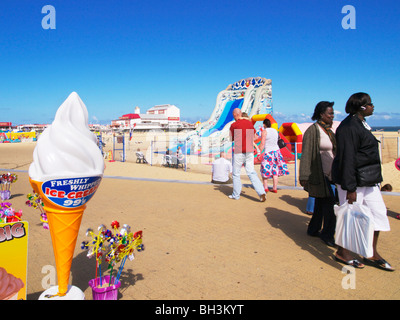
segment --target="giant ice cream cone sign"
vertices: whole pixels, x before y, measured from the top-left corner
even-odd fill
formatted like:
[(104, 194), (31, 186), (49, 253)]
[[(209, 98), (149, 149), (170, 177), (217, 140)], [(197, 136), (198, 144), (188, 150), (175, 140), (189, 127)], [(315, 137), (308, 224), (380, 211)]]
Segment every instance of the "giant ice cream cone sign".
[(91, 199), (98, 187), (102, 178), (104, 170), (104, 161), (97, 143), (97, 137), (89, 130), (88, 121), (88, 113), (85, 105), (80, 98), (74, 91), (58, 109), (53, 122), (42, 134), (39, 138), (33, 154), (33, 162), (30, 166), (29, 171), (30, 182), (35, 192), (42, 197), (49, 224), (56, 264), (58, 283), (58, 296), (63, 296), (67, 293), (71, 264), (83, 213), (86, 207), (86, 203)]

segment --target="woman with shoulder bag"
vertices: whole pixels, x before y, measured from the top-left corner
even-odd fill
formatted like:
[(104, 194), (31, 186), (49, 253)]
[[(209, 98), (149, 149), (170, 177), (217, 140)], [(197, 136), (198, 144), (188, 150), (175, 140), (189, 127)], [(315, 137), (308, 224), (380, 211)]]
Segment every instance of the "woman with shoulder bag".
[[(380, 157), (379, 154), (379, 142), (371, 132), (371, 129), (364, 119), (372, 114), (374, 110), (374, 106), (369, 95), (361, 92), (352, 95), (347, 101), (345, 110), (349, 115), (344, 119), (336, 130), (337, 150), (336, 156), (333, 162), (332, 171), (333, 180), (337, 185), (339, 200), (341, 205), (348, 201), (349, 205), (355, 202), (366, 205), (370, 208), (374, 227), (373, 250), (373, 257), (364, 257), (364, 262), (382, 269), (389, 271), (394, 271), (394, 268), (384, 259), (380, 255), (377, 251), (377, 244), (380, 231), (389, 231), (390, 227), (387, 215), (387, 210), (380, 191), (379, 185), (382, 181)], [(352, 258), (350, 251), (339, 246), (334, 258), (338, 261), (360, 268), (365, 266)]]
[(263, 180), (263, 185), (266, 193), (268, 190), (268, 179), (272, 177), (273, 183), (272, 192), (277, 194), (278, 177), (290, 174), (286, 163), (284, 160), (278, 145), (279, 135), (278, 131), (271, 127), (271, 123), (269, 119), (264, 119), (263, 123), (264, 129), (261, 135), (261, 141), (259, 146), (259, 150), (264, 151), (261, 163), (260, 170), (261, 175)]
[(316, 106), (311, 120), (317, 121), (305, 131), (303, 138), (302, 155), (300, 161), (300, 183), (309, 194), (309, 197), (315, 198), (315, 202), (313, 214), (307, 229), (307, 234), (311, 236), (318, 236), (329, 246), (335, 246), (334, 238), (336, 223), (336, 217), (334, 212), (335, 196), (334, 192), (335, 188), (331, 181), (331, 167), (336, 148), (336, 144), (335, 135), (332, 129), (334, 114), (333, 106), (334, 102), (321, 101)]

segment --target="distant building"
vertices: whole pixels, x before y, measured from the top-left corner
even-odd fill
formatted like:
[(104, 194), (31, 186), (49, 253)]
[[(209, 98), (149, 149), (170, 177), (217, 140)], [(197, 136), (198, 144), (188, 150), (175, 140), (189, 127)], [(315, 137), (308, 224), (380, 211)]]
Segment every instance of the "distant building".
[(10, 130), (12, 127), (12, 122), (0, 122), (0, 130)]
[(180, 109), (174, 105), (168, 104), (163, 105), (158, 105), (151, 108), (147, 110), (146, 114), (140, 114), (140, 108), (138, 107), (135, 108), (135, 113), (126, 114), (116, 120), (113, 120), (111, 126), (115, 128), (124, 129), (147, 130), (152, 130), (157, 129), (168, 130), (173, 129), (180, 130), (186, 128), (190, 128), (187, 123), (182, 123), (180, 120)]
[(28, 132), (32, 131), (39, 132), (39, 133), (44, 131), (49, 125), (50, 124), (25, 124), (17, 126), (17, 130), (19, 131)]
[(135, 113), (129, 113), (131, 114), (126, 114), (120, 117), (116, 120), (112, 120), (111, 126), (115, 128), (126, 129), (130, 129), (134, 127), (135, 125), (136, 124), (141, 121), (140, 115)]

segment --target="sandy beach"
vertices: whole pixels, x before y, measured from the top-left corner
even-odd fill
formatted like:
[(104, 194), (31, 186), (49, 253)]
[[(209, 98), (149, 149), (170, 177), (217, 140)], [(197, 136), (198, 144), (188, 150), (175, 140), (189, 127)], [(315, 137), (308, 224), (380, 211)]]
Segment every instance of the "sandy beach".
[[(346, 275), (342, 265), (333, 259), (334, 249), (326, 246), (320, 239), (306, 236), (306, 228), (310, 217), (304, 214), (308, 194), (300, 188), (293, 188), (293, 177), (287, 181), (282, 180), (277, 194), (268, 193), (266, 203), (259, 202), (257, 195), (249, 185), (247, 177), (243, 176), (244, 186), (240, 200), (231, 200), (227, 196), (233, 190), (231, 186), (217, 186), (210, 183), (210, 165), (190, 165), (188, 171), (136, 163), (134, 153), (138, 147), (146, 149), (145, 134), (137, 134), (129, 143), (127, 162), (106, 162), (104, 177), (97, 192), (89, 203), (83, 218), (72, 263), (70, 283), (84, 291), (87, 301), (93, 298), (88, 282), (95, 275), (95, 260), (86, 258), (86, 251), (80, 250), (80, 243), (88, 239), (85, 234), (87, 228), (97, 229), (100, 224), (110, 225), (113, 220), (128, 224), (136, 231), (143, 230), (143, 240), (145, 251), (137, 253), (133, 261), (128, 261), (121, 276), (122, 284), (119, 293), (119, 300), (196, 300), (200, 299), (243, 300), (253, 299), (257, 300), (280, 299), (290, 300), (327, 299), (333, 300), (342, 299), (400, 299), (400, 257), (398, 253), (400, 242), (400, 221), (395, 218), (400, 212), (400, 203), (396, 192), (400, 192), (399, 179), (400, 172), (394, 166), (394, 159), (384, 157), (383, 168), (384, 183), (392, 184), (394, 192), (383, 194), (392, 231), (381, 233), (379, 241), (380, 253), (398, 270), (390, 273), (368, 266), (355, 272), (355, 289), (346, 289), (344, 283)], [(1, 159), (0, 164), (1, 172), (12, 171), (18, 175), (18, 179), (12, 186), (12, 197), (10, 201), (16, 210), (23, 209), (23, 220), (29, 221), (29, 234), (27, 296), (28, 300), (36, 300), (43, 291), (43, 267), (55, 264), (49, 231), (42, 228), (38, 211), (25, 206), (26, 196), (31, 190), (27, 171), (31, 162), (35, 143), (0, 144)], [(397, 144), (396, 137), (385, 139), (385, 151)]]

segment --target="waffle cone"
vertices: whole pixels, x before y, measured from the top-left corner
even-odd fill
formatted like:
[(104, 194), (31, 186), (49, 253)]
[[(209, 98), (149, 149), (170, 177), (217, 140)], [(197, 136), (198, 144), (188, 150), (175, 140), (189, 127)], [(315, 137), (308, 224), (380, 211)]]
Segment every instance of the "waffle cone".
[(77, 212), (70, 212), (66, 213), (60, 212), (47, 212), (47, 216), (49, 224), (49, 228), (51, 235), (56, 265), (59, 290), (58, 294), (62, 295), (66, 293), (68, 289), (69, 276), (76, 243), (84, 209)]
[(65, 295), (68, 290), (68, 285), (71, 265), (73, 257), (78, 234), (82, 218), (86, 205), (76, 208), (72, 208), (70, 209), (58, 206), (51, 202), (42, 191), (41, 186), (42, 182), (35, 181), (30, 179), (30, 182), (35, 192), (39, 194), (43, 201), (45, 211), (47, 215), (52, 242), (56, 265), (58, 284), (58, 295)]

